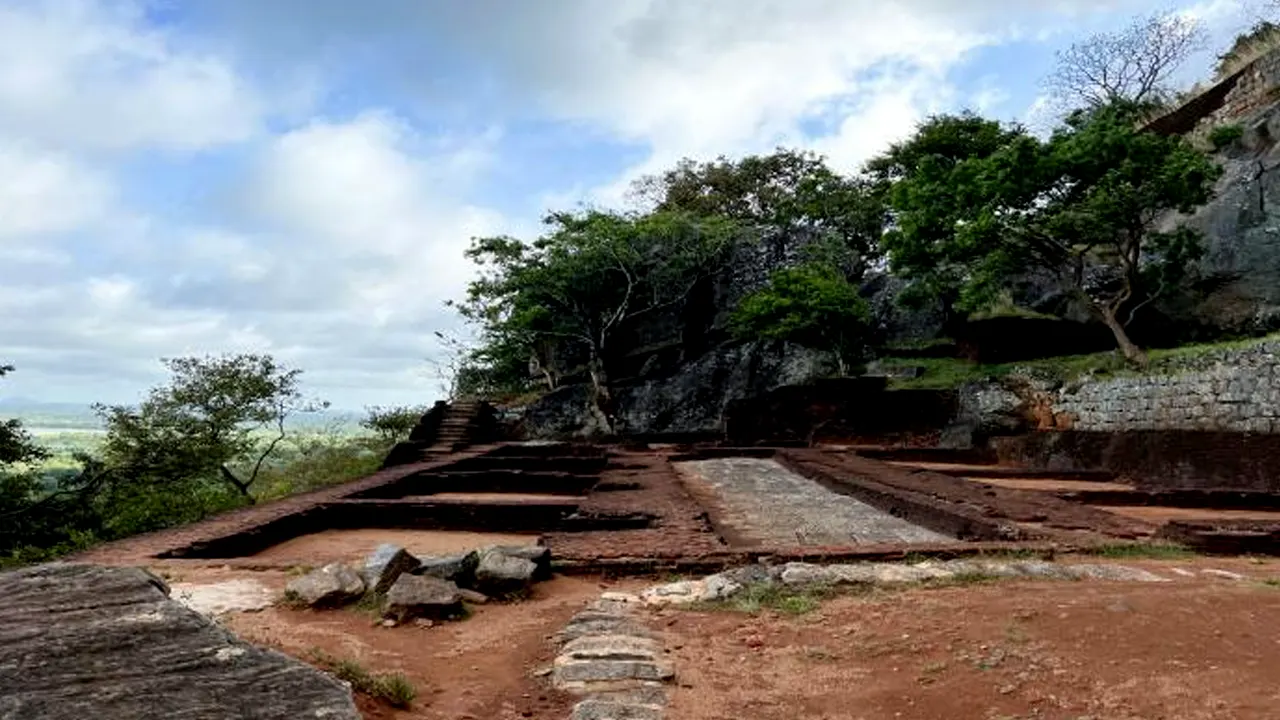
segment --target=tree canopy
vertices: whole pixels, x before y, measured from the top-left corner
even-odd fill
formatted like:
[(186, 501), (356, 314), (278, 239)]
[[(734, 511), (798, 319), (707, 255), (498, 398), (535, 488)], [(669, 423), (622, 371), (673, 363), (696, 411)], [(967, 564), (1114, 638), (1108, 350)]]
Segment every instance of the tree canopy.
[[(1145, 357), (1124, 331), (1135, 310), (1180, 283), (1188, 265), (1201, 252), (1200, 236), (1183, 226), (1157, 232), (1157, 220), (1170, 211), (1186, 212), (1209, 199), (1219, 168), (1183, 139), (1136, 130), (1136, 106), (1120, 103), (1076, 113), (1047, 141), (1021, 133), (1011, 134), (995, 152), (940, 167), (926, 162), (926, 170), (902, 180), (892, 196), (902, 222), (885, 242), (908, 261), (897, 265), (908, 276), (929, 278), (946, 269), (946, 281), (957, 283), (957, 305), (972, 311), (994, 301), (1016, 275), (1042, 270), (1059, 279), (1109, 327), (1126, 357), (1141, 363)], [(936, 212), (952, 197), (951, 212)], [(921, 257), (936, 259), (936, 266), (916, 260)], [(913, 222), (917, 215), (933, 222)]]
[(140, 406), (96, 405), (107, 431), (101, 453), (110, 472), (148, 485), (224, 485), (252, 503), (251, 490), (265, 463), (285, 435), (285, 420), (292, 414), (318, 407), (306, 401), (297, 385), (301, 371), (284, 367), (269, 355), (241, 354), (212, 357), (188, 357), (161, 360), (172, 376), (168, 383), (152, 389)]
[(502, 349), (509, 359), (523, 354), (526, 362), (542, 342), (553, 342), (580, 356), (591, 379), (600, 422), (612, 428), (610, 372), (616, 338), (647, 315), (682, 303), (701, 280), (711, 277), (724, 261), (738, 234), (738, 225), (725, 218), (696, 216), (686, 212), (664, 211), (647, 214), (628, 214), (588, 211), (580, 213), (557, 213), (546, 218), (548, 232), (529, 245), (510, 237), (476, 238), (467, 254), (482, 267), (482, 276), (470, 284), (467, 297), (458, 307), (465, 317), (480, 324), (486, 346)]

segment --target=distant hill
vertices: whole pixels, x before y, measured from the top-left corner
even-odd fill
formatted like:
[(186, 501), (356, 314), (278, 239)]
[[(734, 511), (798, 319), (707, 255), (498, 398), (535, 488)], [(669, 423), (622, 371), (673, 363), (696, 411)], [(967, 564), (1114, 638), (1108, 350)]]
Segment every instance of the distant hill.
[[(43, 402), (20, 397), (0, 398), (0, 418), (18, 418), (31, 429), (56, 430), (88, 430), (101, 429), (101, 422), (90, 405), (73, 403)], [(345, 410), (329, 410), (325, 412), (302, 414), (290, 418), (288, 425), (296, 429), (315, 429), (333, 426), (355, 429), (362, 417), (362, 413)]]

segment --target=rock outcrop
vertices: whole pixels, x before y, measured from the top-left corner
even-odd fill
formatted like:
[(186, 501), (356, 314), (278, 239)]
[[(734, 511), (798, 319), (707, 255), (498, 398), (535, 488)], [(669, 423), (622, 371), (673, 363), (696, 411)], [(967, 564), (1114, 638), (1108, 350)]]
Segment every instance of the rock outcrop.
[[(673, 372), (646, 377), (616, 390), (617, 412), (615, 432), (624, 435), (719, 433), (724, 429), (724, 411), (730, 402), (756, 396), (785, 385), (800, 384), (835, 372), (835, 362), (830, 354), (790, 344), (761, 342), (721, 346), (677, 367)], [(548, 394), (528, 407), (524, 421), (525, 432), (531, 438), (582, 437), (603, 432), (590, 410), (591, 392), (587, 385), (571, 385)]]
[(142, 569), (55, 563), (0, 574), (0, 720), (82, 720), (86, 718), (128, 718), (132, 720), (293, 720), (297, 718), (360, 720), (349, 689), (332, 677), (279, 653), (244, 643), (206, 617), (170, 599), (166, 583)]

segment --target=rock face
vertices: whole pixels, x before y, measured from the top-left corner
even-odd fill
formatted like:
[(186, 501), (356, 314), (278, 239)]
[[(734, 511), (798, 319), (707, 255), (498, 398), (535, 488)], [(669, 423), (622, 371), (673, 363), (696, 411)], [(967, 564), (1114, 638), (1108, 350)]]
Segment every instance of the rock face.
[(366, 560), (362, 573), (364, 581), (368, 589), (380, 594), (385, 594), (392, 586), (401, 574), (415, 570), (419, 565), (419, 561), (410, 554), (402, 547), (391, 544), (383, 544), (378, 546)]
[(360, 720), (349, 691), (341, 682), (287, 656), (242, 642), (204, 616), (169, 599), (166, 583), (143, 570), (56, 563), (0, 574), (0, 720), (80, 720), (84, 718), (129, 718), (133, 720), (292, 720), (296, 718)]
[(297, 599), (313, 607), (322, 607), (339, 605), (359, 598), (365, 592), (366, 586), (364, 581), (358, 573), (345, 565), (334, 563), (313, 571), (290, 582), (286, 588), (286, 595)]
[(475, 588), (489, 595), (502, 595), (520, 591), (530, 586), (539, 569), (535, 562), (519, 557), (514, 557), (496, 549), (491, 549), (481, 555), (475, 574)]
[(434, 577), (405, 574), (400, 576), (387, 594), (384, 616), (400, 622), (415, 618), (443, 619), (457, 614), (462, 608), (462, 597), (457, 586), (451, 582)]
[(529, 560), (535, 564), (536, 570), (532, 579), (536, 581), (548, 580), (551, 576), (551, 552), (549, 547), (538, 545), (506, 545), (487, 548), (482, 554), (492, 551), (498, 552), (507, 556)]
[[(634, 384), (616, 389), (618, 411), (616, 432), (629, 435), (722, 432), (724, 408), (732, 401), (752, 397), (785, 385), (798, 384), (834, 373), (836, 364), (830, 354), (784, 343), (748, 343), (718, 347), (678, 367), (671, 373), (646, 377)], [(538, 438), (591, 436), (602, 431), (590, 410), (590, 388), (584, 385), (571, 385), (548, 394), (528, 407), (524, 421), (525, 432), (529, 437)]]

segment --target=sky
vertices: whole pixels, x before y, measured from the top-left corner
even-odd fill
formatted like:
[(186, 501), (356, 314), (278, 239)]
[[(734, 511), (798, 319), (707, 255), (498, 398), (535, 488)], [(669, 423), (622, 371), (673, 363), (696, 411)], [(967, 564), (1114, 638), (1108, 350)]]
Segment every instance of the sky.
[[(441, 395), (435, 332), (466, 332), (446, 301), (460, 296), (473, 272), (463, 254), (472, 237), (504, 234), (532, 238), (546, 210), (623, 204), (631, 181), (687, 158), (738, 157), (783, 146), (816, 150), (838, 170), (851, 173), (929, 114), (969, 108), (998, 119), (1045, 123), (1043, 83), (1057, 51), (1094, 32), (1117, 28), (1136, 15), (1169, 8), (1202, 19), (1218, 52), (1257, 15), (1238, 0), (1158, 3), (1147, 0), (230, 0), (0, 0), (0, 363), (18, 366), (0, 385), (0, 395), (52, 402), (131, 403), (165, 377), (160, 357), (263, 351), (302, 371), (307, 392), (345, 409), (430, 402)], [(1205, 51), (1181, 71), (1186, 84), (1207, 75), (1214, 53)]]

